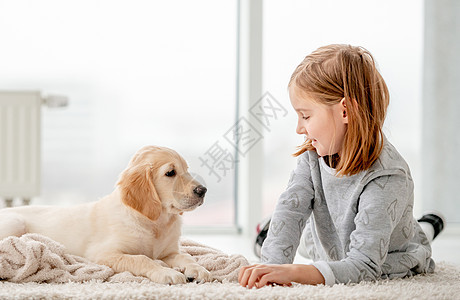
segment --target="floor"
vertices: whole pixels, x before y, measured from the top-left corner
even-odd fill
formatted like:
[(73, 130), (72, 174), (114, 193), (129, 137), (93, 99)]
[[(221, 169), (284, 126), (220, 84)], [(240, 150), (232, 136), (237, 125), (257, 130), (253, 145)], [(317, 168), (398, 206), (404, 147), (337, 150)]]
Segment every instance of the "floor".
[[(215, 234), (190, 234), (185, 236), (196, 241), (223, 251), (228, 254), (242, 254), (252, 263), (257, 263), (258, 260), (253, 251), (253, 240), (245, 236), (230, 234), (223, 234), (219, 235)], [(439, 262), (444, 261), (460, 265), (460, 257), (459, 253), (460, 249), (460, 224), (448, 224), (444, 230), (432, 243), (433, 259)], [(297, 255), (295, 263), (307, 263), (310, 261)]]

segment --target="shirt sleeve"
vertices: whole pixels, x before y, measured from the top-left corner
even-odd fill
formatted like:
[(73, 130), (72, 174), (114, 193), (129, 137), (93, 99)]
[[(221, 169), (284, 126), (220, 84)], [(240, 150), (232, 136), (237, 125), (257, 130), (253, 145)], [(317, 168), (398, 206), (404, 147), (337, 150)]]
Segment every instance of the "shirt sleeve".
[(308, 152), (304, 152), (298, 159), (296, 168), (291, 174), (287, 189), (281, 194), (278, 202), (272, 217), (267, 237), (261, 249), (261, 262), (268, 264), (288, 264), (293, 262), (302, 232), (305, 226), (306, 220), (310, 217), (312, 209), (312, 203), (314, 196), (313, 184), (311, 178), (309, 159)]
[(409, 202), (408, 199), (412, 196), (413, 186), (410, 177), (398, 171), (398, 174), (380, 176), (373, 179), (364, 187), (359, 199), (358, 212), (354, 220), (355, 226), (355, 230), (351, 233), (349, 251), (346, 258), (340, 261), (327, 262), (335, 277), (335, 283), (342, 283), (359, 282), (364, 280), (371, 281), (380, 278), (382, 272), (381, 268), (387, 257), (391, 236), (395, 227), (400, 221), (405, 210)]

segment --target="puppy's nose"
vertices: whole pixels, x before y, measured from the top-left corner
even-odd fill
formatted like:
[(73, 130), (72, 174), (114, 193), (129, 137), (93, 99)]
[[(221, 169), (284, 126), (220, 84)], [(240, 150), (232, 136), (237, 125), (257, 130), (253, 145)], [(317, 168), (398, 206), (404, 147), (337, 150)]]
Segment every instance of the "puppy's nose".
[(193, 191), (198, 197), (204, 197), (205, 193), (207, 192), (207, 188), (201, 185), (197, 186)]

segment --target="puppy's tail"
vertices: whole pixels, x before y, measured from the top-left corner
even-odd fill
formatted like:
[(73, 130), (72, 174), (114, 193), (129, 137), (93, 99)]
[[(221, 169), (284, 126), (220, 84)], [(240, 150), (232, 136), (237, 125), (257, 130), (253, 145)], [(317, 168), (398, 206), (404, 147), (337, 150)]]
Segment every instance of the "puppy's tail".
[(9, 236), (16, 236), (20, 237), (21, 236), (27, 232), (26, 223), (23, 216), (22, 216), (18, 214), (0, 214), (0, 240), (5, 238)]

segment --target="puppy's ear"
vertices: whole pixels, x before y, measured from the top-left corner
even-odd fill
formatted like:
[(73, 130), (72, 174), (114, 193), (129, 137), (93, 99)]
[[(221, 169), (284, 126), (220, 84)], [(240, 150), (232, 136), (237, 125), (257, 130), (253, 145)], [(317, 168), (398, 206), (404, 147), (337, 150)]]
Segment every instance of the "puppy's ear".
[(130, 165), (127, 169), (123, 171), (117, 184), (119, 187), (121, 195), (121, 199), (124, 204), (138, 211), (151, 220), (154, 221), (160, 216), (162, 208), (161, 201), (156, 191), (152, 178), (153, 174), (151, 166), (143, 164), (145, 165)]

